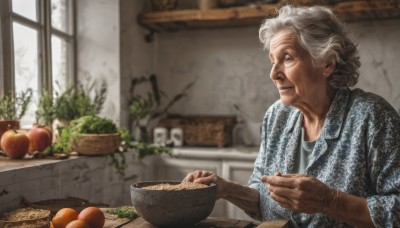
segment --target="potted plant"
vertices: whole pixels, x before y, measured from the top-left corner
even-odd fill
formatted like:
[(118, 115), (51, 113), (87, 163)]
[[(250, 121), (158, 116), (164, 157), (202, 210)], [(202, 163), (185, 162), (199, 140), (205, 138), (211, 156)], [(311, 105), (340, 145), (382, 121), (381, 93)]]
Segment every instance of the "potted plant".
[(55, 118), (55, 112), (54, 101), (53, 97), (47, 90), (43, 90), (43, 91), (40, 97), (35, 114), (36, 119), (36, 123), (39, 124), (47, 126), (51, 128), (53, 122)]
[(68, 154), (73, 151), (78, 153), (80, 155), (92, 156), (93, 155), (109, 155), (109, 164), (115, 167), (118, 174), (123, 175), (126, 167), (125, 157), (121, 150), (120, 151), (121, 141), (126, 137), (126, 133), (123, 129), (118, 129), (116, 125), (111, 120), (93, 115), (87, 115), (71, 121), (69, 125), (60, 129), (59, 140), (53, 143), (52, 147), (47, 152), (47, 154), (54, 153), (61, 153)]
[(0, 98), (0, 139), (2, 134), (9, 129), (18, 129), (20, 126), (19, 120), (24, 116), (30, 103), (32, 99), (33, 93), (30, 88), (25, 91), (20, 92), (14, 97), (11, 92), (8, 93), (4, 96)]
[(69, 122), (80, 117), (90, 115), (97, 115), (101, 111), (106, 98), (107, 88), (107, 84), (103, 81), (98, 90), (95, 82), (89, 82), (85, 85), (81, 84), (68, 86), (66, 90), (61, 93), (56, 92), (53, 97), (48, 91), (44, 90), (38, 104), (38, 108), (35, 114), (37, 123), (51, 127), (54, 133), (53, 136), (54, 136), (53, 140), (56, 140), (58, 136), (58, 128), (68, 126)]
[[(191, 82), (185, 86), (181, 92), (177, 94), (171, 99), (163, 106), (162, 99), (168, 99), (167, 94), (159, 89), (156, 76), (153, 74), (148, 77), (148, 78), (143, 76), (141, 77), (132, 79), (130, 91), (129, 107), (128, 107), (130, 115), (129, 118), (129, 126), (133, 126), (133, 134), (136, 138), (135, 137), (135, 141), (139, 141), (147, 143), (151, 142), (150, 141), (150, 136), (148, 132), (152, 122), (168, 114), (170, 108), (177, 102), (187, 95), (187, 91), (194, 85), (195, 81)], [(146, 84), (150, 84), (151, 89), (144, 95), (137, 93), (137, 86)]]
[(96, 89), (96, 82), (89, 82), (85, 85), (82, 84), (72, 85), (66, 89), (62, 94), (55, 93), (54, 111), (54, 115), (56, 119), (62, 120), (69, 121), (88, 115), (95, 115), (99, 114), (103, 107), (106, 98), (107, 90), (107, 84), (103, 81), (101, 84), (99, 89)]
[[(177, 102), (187, 95), (187, 91), (194, 85), (195, 81), (191, 82), (184, 87), (182, 91), (174, 96), (169, 101), (166, 94), (159, 89), (156, 76), (153, 74), (148, 77), (133, 78), (131, 82), (129, 105), (128, 109), (130, 114), (128, 122), (129, 126), (133, 127), (132, 134), (134, 137), (134, 143), (130, 147), (135, 149), (139, 155), (139, 159), (141, 159), (148, 155), (155, 154), (161, 154), (163, 153), (170, 154), (170, 149), (164, 146), (156, 145), (152, 144), (150, 135), (148, 132), (150, 131), (152, 122), (168, 114), (169, 109)], [(150, 90), (145, 95), (138, 93), (136, 89), (141, 85), (150, 85)], [(167, 99), (166, 104), (163, 104), (162, 99)]]

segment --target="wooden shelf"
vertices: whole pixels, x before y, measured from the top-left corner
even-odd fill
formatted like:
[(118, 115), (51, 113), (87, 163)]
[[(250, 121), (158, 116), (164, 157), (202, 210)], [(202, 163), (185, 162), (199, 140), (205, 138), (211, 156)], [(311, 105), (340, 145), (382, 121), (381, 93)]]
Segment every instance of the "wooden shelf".
[[(156, 32), (167, 31), (174, 31), (184, 29), (218, 28), (225, 27), (252, 26), (259, 26), (263, 19), (276, 15), (277, 4), (263, 4), (250, 6), (215, 9), (205, 11), (195, 10), (182, 10), (142, 13), (138, 17), (138, 23), (142, 26)], [(332, 7), (335, 13), (341, 18), (346, 21), (355, 21), (376, 20), (392, 18), (400, 18), (400, 2), (388, 0), (368, 0), (366, 1), (351, 1), (338, 3)]]

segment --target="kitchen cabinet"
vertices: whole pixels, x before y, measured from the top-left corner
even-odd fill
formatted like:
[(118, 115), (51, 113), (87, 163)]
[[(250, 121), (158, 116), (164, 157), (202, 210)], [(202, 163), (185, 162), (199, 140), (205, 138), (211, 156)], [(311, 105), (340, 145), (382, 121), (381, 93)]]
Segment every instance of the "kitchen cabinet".
[[(138, 23), (142, 26), (152, 31), (160, 32), (165, 31), (174, 31), (184, 29), (218, 28), (225, 27), (252, 26), (259, 26), (262, 20), (266, 17), (270, 17), (274, 16), (280, 4), (260, 4), (241, 7), (221, 8), (206, 10), (198, 10), (190, 9), (169, 11), (151, 12), (142, 13), (138, 15)], [(377, 20), (391, 18), (400, 18), (400, 3), (390, 0), (365, 0), (363, 1), (350, 1), (340, 2), (334, 5), (333, 9), (339, 17), (346, 21)]]
[[(221, 175), (224, 179), (231, 180), (243, 185), (247, 185), (249, 178), (253, 171), (253, 166), (254, 160), (253, 162), (245, 161), (237, 161), (225, 160), (222, 164), (222, 175)], [(228, 217), (251, 221), (253, 219), (250, 217), (239, 208), (229, 202), (226, 201), (225, 208), (226, 216)]]
[[(153, 161), (154, 176), (150, 180), (181, 180), (190, 172), (197, 170), (207, 170), (215, 173), (227, 180), (232, 180), (245, 186), (253, 170), (253, 164), (258, 153), (258, 148), (185, 148), (173, 148), (172, 157), (164, 156), (158, 156)], [(234, 205), (222, 199), (217, 201), (211, 216), (220, 217), (226, 217), (251, 221), (251, 218), (240, 209)]]

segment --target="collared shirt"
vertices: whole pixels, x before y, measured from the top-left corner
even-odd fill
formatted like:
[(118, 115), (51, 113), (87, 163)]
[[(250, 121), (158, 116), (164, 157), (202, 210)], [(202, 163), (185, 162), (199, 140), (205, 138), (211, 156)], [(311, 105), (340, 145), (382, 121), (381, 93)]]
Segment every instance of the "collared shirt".
[[(382, 98), (377, 95), (365, 92), (360, 89), (338, 89), (333, 100), (320, 135), (315, 144), (312, 158), (303, 173), (313, 176), (330, 187), (357, 196), (366, 198), (372, 220), (376, 227), (400, 227), (400, 117), (391, 105)], [(263, 175), (274, 175), (278, 170), (282, 173), (294, 173), (295, 159), (302, 127), (303, 115), (299, 110), (292, 107), (283, 105), (279, 100), (267, 110), (264, 118), (260, 151), (254, 165), (254, 170), (247, 185), (258, 190), (260, 194), (260, 208), (263, 220), (290, 219), (293, 225), (304, 227), (348, 227), (344, 222), (336, 220), (321, 213), (313, 214), (296, 213), (283, 208), (272, 199), (268, 193), (267, 185), (259, 181)], [(353, 215), (357, 216), (356, 210)]]

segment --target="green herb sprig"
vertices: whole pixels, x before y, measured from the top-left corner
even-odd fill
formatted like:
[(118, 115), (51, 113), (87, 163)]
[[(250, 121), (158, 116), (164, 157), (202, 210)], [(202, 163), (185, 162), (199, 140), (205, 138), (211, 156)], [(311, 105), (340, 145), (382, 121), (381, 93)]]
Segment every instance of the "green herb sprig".
[(139, 217), (139, 215), (135, 212), (133, 208), (131, 207), (124, 206), (124, 207), (115, 208), (115, 209), (106, 210), (106, 212), (110, 214), (115, 215), (119, 218), (126, 218), (130, 220), (133, 220)]

